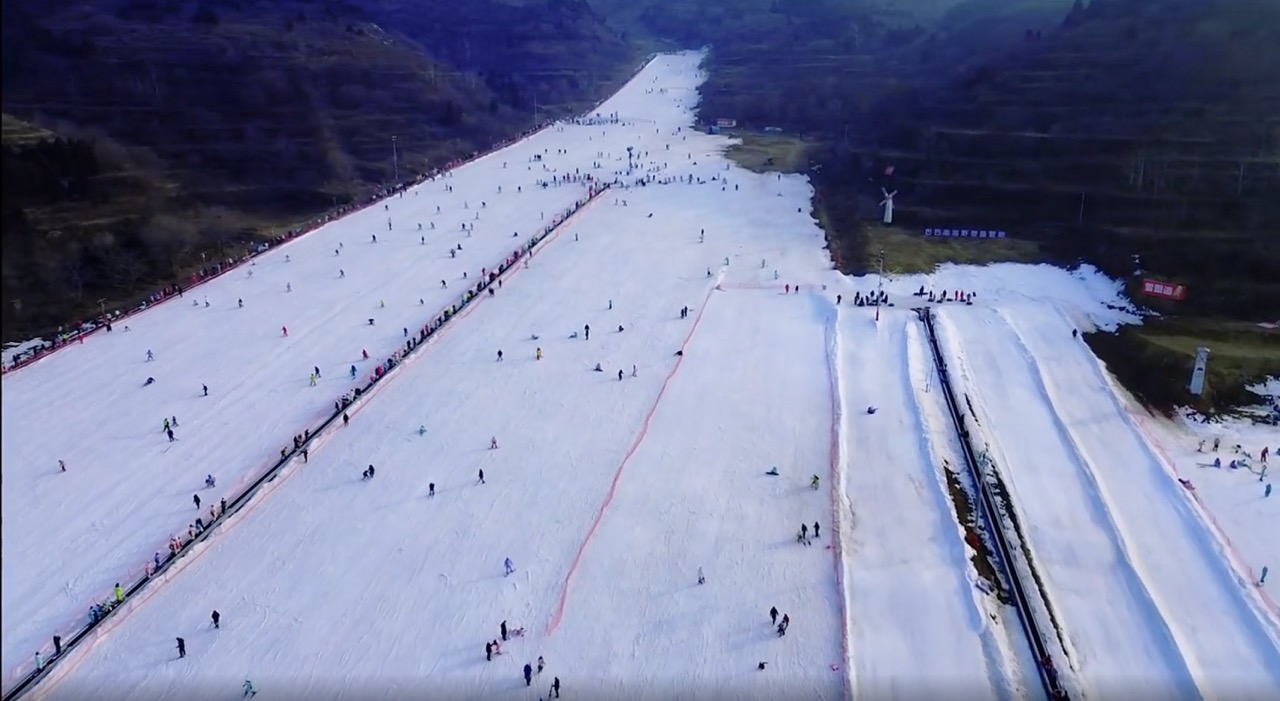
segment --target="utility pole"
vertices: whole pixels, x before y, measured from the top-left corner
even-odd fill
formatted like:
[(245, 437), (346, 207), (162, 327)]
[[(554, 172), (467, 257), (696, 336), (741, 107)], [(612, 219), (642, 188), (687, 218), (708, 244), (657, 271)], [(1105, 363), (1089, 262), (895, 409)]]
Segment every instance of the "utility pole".
[(879, 310), (881, 305), (883, 281), (884, 279), (884, 252), (882, 248), (878, 255), (878, 274), (877, 293), (875, 317), (877, 324), (881, 316)]
[(391, 139), (393, 151), (393, 174), (395, 184), (399, 184), (398, 167), (398, 159), (397, 136), (392, 134)]
[(538, 116), (538, 102), (536, 93), (533, 98), (534, 114), (534, 123), (535, 129), (539, 123)]

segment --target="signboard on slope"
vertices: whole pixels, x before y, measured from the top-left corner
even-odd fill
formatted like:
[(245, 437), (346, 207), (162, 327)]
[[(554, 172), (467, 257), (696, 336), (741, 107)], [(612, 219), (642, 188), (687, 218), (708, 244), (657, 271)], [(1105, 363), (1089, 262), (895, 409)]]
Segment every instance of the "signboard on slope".
[(1148, 296), (1181, 301), (1185, 299), (1186, 293), (1185, 286), (1147, 278), (1142, 281), (1142, 292)]

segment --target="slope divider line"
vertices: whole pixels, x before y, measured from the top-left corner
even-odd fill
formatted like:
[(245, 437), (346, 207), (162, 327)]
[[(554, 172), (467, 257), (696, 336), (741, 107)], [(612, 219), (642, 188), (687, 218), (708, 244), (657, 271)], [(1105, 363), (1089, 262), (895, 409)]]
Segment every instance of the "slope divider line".
[(722, 271), (714, 286), (710, 287), (694, 321), (680, 348), (680, 353), (665, 377), (656, 397), (647, 412), (636, 435), (616, 470), (604, 499), (579, 546), (562, 582), (559, 600), (546, 627), (544, 635), (552, 635), (558, 627), (563, 617), (572, 581), (581, 562), (583, 554), (591, 541), (615, 495), (619, 483), (626, 466), (647, 436), (650, 425), (668, 387), (681, 366), (684, 358), (683, 352), (691, 341), (709, 305), (712, 295), (718, 288), (723, 275)]
[(997, 310), (998, 317), (1009, 327), (1018, 343), (1018, 349), (1036, 381), (1038, 391), (1051, 415), (1055, 430), (1070, 451), (1068, 458), (1079, 472), (1092, 498), (1092, 509), (1107, 527), (1107, 535), (1122, 556), (1127, 579), (1159, 622), (1161, 631), (1168, 640), (1186, 677), (1194, 683), (1200, 698), (1206, 698), (1197, 675), (1186, 655), (1181, 643), (1184, 638), (1166, 615), (1165, 608), (1148, 585), (1122, 526), (1099, 480), (1096, 469), (1081, 447), (1076, 437), (1059, 412), (1058, 404), (1042, 367), (1016, 326), (1003, 311)]
[[(940, 386), (963, 454), (965, 467), (978, 492), (976, 505), (994, 546), (994, 553), (1006, 575), (1019, 621), (1027, 642), (1032, 651), (1040, 680), (1049, 699), (1068, 699), (1071, 692), (1063, 682), (1063, 674), (1053, 666), (1054, 653), (1033, 602), (1039, 604), (1058, 637), (1062, 652), (1070, 664), (1069, 643), (1056, 619), (1049, 594), (1035, 568), (1033, 556), (1025, 536), (1018, 525), (1017, 507), (1010, 499), (1003, 501), (994, 494), (991, 476), (984, 473), (973, 444), (976, 429), (970, 427), (959, 405), (948, 364), (947, 354), (955, 360), (961, 380), (969, 387), (975, 384), (969, 373), (960, 340), (953, 338), (943, 317), (927, 306), (915, 310), (923, 322), (935, 362)], [(979, 415), (970, 402), (969, 416), (975, 428), (982, 424)], [(1015, 560), (1015, 545), (1022, 546), (1024, 558)], [(1028, 586), (1019, 565), (1025, 568), (1034, 586)], [(996, 481), (1002, 483), (995, 466), (990, 465)], [(947, 342), (949, 354), (943, 352), (944, 338)], [(981, 407), (981, 394), (977, 401)]]
[[(922, 454), (931, 461), (925, 468), (932, 478), (933, 493), (942, 524), (941, 532), (947, 533), (948, 553), (954, 560), (955, 569), (962, 574), (966, 585), (961, 593), (966, 609), (979, 622), (985, 621), (986, 613), (974, 595), (975, 585), (970, 576), (972, 566), (968, 561), (966, 544), (960, 530), (954, 527), (959, 517), (954, 509), (946, 480), (941, 471), (946, 469), (944, 453), (952, 453), (957, 448), (944, 438), (945, 448), (939, 445), (936, 439), (941, 433), (928, 417), (917, 387), (913, 380), (912, 366), (919, 366), (921, 353), (928, 353), (927, 342), (920, 338), (918, 322), (905, 324), (901, 354), (905, 361), (903, 365), (903, 388), (911, 403), (915, 431), (921, 443)], [(983, 654), (987, 667), (984, 671), (992, 687), (992, 691), (1002, 698), (1008, 698), (1012, 678), (1010, 661), (1002, 651), (996, 639), (996, 631), (991, 625), (979, 625)], [(935, 368), (927, 366), (923, 373), (932, 374)]]
[(844, 462), (845, 420), (846, 410), (840, 359), (841, 355), (840, 310), (839, 305), (832, 304), (826, 327), (826, 339), (831, 408), (830, 447), (829, 459), (833, 538), (833, 562), (839, 602), (841, 650), (843, 697), (852, 700), (855, 686), (851, 639), (852, 618), (848, 602), (849, 592), (844, 574), (844, 542), (849, 530), (844, 526), (846, 510), (852, 513), (845, 481)]

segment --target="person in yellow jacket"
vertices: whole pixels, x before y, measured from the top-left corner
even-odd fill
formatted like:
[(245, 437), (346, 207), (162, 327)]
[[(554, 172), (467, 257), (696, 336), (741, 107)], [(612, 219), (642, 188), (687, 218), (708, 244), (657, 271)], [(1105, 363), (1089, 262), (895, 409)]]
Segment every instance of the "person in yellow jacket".
[(122, 588), (120, 584), (116, 583), (114, 587), (114, 598), (117, 603), (122, 603), (124, 598), (124, 593)]

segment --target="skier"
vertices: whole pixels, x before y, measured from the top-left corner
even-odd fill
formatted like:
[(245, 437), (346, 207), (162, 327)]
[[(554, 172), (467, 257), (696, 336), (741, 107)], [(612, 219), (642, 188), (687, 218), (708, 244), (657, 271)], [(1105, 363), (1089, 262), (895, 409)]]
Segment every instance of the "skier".
[(66, 472), (66, 465), (64, 461), (60, 459), (59, 461), (58, 459), (58, 464), (61, 472)]
[(420, 425), (418, 430), (418, 434), (419, 436), (423, 436), (426, 432), (425, 426), (424, 425)]
[(166, 429), (166, 432), (169, 442), (175, 442), (176, 440), (174, 433), (171, 429)]
[(348, 414), (344, 412), (342, 417), (344, 425), (344, 427), (348, 425), (349, 423), (349, 416)]
[(503, 358), (503, 352), (500, 348), (497, 352), (497, 360), (502, 362)]
[(154, 355), (152, 351), (147, 349), (146, 354), (146, 361), (153, 361), (154, 359)]
[(492, 437), (491, 438), (490, 449), (497, 449), (498, 447), (498, 443), (496, 439), (496, 436)]
[(618, 381), (622, 381), (624, 376), (624, 372), (620, 369), (617, 374), (618, 376)]
[(148, 377), (144, 383), (144, 386), (148, 386), (154, 383), (155, 381), (153, 377)]
[(193, 495), (193, 501), (195, 505), (195, 506), (198, 510), (200, 507), (200, 499), (198, 494), (194, 494), (196, 495)]
[(584, 327), (584, 340), (589, 340), (590, 336), (590, 327), (587, 323)]
[(635, 378), (636, 376), (637, 378), (638, 371), (637, 366), (633, 364), (633, 367), (631, 373), (631, 377)]
[(429, 483), (429, 487), (428, 498), (433, 498), (435, 495), (435, 483)]
[(244, 304), (242, 298), (238, 298), (238, 308), (243, 308)]
[(537, 659), (536, 673), (540, 675), (543, 671), (545, 664), (544, 659), (541, 655)]
[(211, 615), (212, 624), (215, 629), (220, 629), (220, 613), (216, 610), (214, 610)]
[(771, 625), (776, 625), (779, 613), (776, 606), (770, 608), (769, 614), (771, 619)]
[(561, 685), (558, 676), (553, 678), (553, 681), (551, 689), (553, 693), (555, 698), (560, 698), (560, 687)]
[(351, 379), (355, 379), (355, 378), (357, 374), (357, 369), (355, 365), (351, 365), (349, 370), (350, 376)]
[(532, 666), (528, 663), (526, 663), (523, 668), (524, 678), (526, 682), (526, 686), (531, 686), (532, 674)]
[(541, 347), (537, 347), (535, 351), (535, 359), (537, 360), (541, 360), (543, 355)]
[(288, 333), (287, 326), (282, 326), (282, 337), (288, 337)]
[(813, 475), (811, 479), (811, 487), (815, 490), (819, 489), (820, 480), (818, 475)]
[[(511, 559), (508, 556), (504, 561), (504, 566), (505, 572), (504, 576), (508, 576), (514, 572), (514, 567)], [(503, 639), (506, 639), (504, 633)], [(503, 625), (504, 629), (505, 629), (505, 624)]]
[(246, 679), (243, 686), (244, 693), (244, 697), (252, 698), (256, 695), (257, 691), (251, 681)]
[(820, 539), (820, 526), (819, 522), (815, 521), (813, 525), (813, 533), (815, 539)]
[(705, 584), (706, 579), (703, 570), (703, 568), (699, 565), (697, 572), (697, 581), (699, 585)]
[(484, 472), (483, 469), (478, 469), (478, 484), (485, 484)]
[(202, 385), (203, 395), (204, 396), (208, 396), (208, 389), (207, 385)]
[(493, 652), (493, 646), (491, 642), (486, 642), (485, 647), (486, 661), (491, 661)]
[(205, 484), (206, 488), (212, 488), (216, 486), (216, 481), (214, 477), (210, 474), (206, 476)]
[[(507, 623), (504, 619), (500, 624), (500, 636), (503, 641), (508, 641), (508, 630)], [(509, 574), (512, 570), (509, 557), (505, 563)]]
[(176, 638), (177, 645), (176, 645), (178, 653), (180, 658), (185, 658), (186, 651), (185, 644), (185, 640), (180, 637)]

